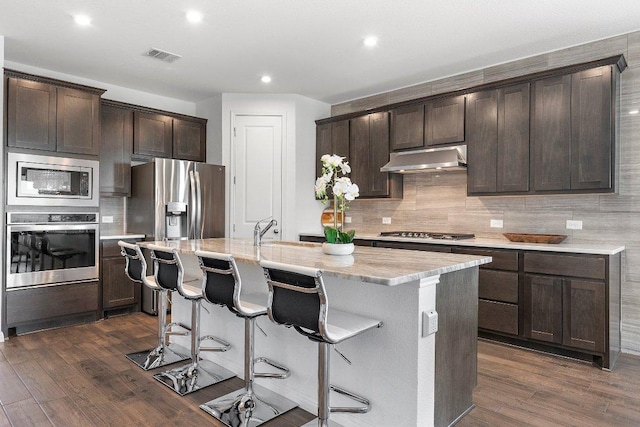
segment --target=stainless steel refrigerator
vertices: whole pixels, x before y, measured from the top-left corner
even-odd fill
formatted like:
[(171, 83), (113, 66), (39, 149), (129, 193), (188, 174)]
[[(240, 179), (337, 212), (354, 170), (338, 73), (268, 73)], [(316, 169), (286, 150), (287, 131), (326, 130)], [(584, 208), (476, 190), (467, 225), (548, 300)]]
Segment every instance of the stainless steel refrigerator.
[[(127, 202), (127, 232), (145, 234), (147, 240), (199, 239), (217, 237), (224, 237), (225, 217), (225, 166), (178, 160), (157, 158), (147, 163), (132, 167), (131, 186), (131, 195)], [(143, 286), (142, 297), (142, 311), (152, 314), (157, 314), (157, 303), (154, 292)]]

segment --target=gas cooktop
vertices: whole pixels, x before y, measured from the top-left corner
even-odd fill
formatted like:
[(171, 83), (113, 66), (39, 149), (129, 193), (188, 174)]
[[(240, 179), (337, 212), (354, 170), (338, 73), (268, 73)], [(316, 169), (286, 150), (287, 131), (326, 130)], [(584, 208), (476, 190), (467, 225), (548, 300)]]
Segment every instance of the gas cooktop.
[(475, 236), (474, 234), (466, 233), (443, 233), (439, 232), (411, 231), (393, 231), (389, 232), (381, 232), (380, 235), (382, 237), (394, 237), (417, 238), (431, 239), (444, 240), (460, 240), (474, 238)]

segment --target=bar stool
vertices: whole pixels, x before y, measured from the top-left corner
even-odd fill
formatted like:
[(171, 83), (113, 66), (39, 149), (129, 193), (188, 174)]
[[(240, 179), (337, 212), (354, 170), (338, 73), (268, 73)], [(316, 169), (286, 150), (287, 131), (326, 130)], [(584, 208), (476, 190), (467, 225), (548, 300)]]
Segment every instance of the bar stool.
[[(241, 294), (242, 285), (236, 262), (232, 255), (212, 252), (196, 251), (195, 254), (198, 258), (204, 274), (204, 296), (210, 303), (225, 306), (237, 316), (244, 319), (245, 326), (244, 343), (244, 375), (245, 387), (200, 405), (200, 408), (229, 426), (255, 427), (276, 417), (296, 407), (297, 404), (265, 388), (254, 383), (255, 378), (269, 378), (286, 379), (289, 375), (288, 369), (264, 357), (254, 358), (254, 335), (256, 318), (267, 314), (266, 304), (268, 296), (264, 294)], [(257, 373), (254, 369), (256, 363), (265, 363), (283, 373)]]
[[(235, 376), (232, 372), (214, 363), (199, 359), (200, 351), (227, 351), (231, 344), (213, 335), (200, 336), (200, 318), (201, 302), (203, 295), (201, 278), (187, 274), (177, 250), (169, 247), (149, 244), (151, 256), (154, 261), (154, 273), (156, 281), (162, 288), (178, 291), (182, 297), (191, 302), (191, 362), (187, 365), (156, 374), (153, 377), (182, 396), (230, 378)], [(211, 340), (217, 342), (221, 346), (213, 347), (202, 347), (201, 342), (205, 340)]]
[[(368, 400), (344, 389), (329, 384), (330, 354), (330, 345), (338, 343), (374, 328), (383, 326), (381, 321), (334, 309), (329, 312), (329, 305), (321, 270), (267, 261), (263, 260), (259, 263), (263, 267), (269, 290), (268, 316), (275, 323), (291, 326), (299, 333), (318, 343), (318, 418), (302, 426), (311, 427), (316, 425), (320, 427), (336, 427), (340, 425), (329, 420), (330, 412), (367, 413), (370, 409), (370, 404)], [(329, 400), (330, 391), (337, 392), (363, 405), (355, 407), (331, 407)]]
[(128, 243), (120, 240), (118, 244), (121, 250), (121, 254), (125, 257), (125, 273), (131, 280), (138, 283), (142, 283), (153, 291), (159, 297), (158, 326), (158, 345), (152, 349), (127, 354), (126, 357), (144, 370), (148, 370), (183, 361), (188, 359), (188, 350), (181, 347), (174, 343), (167, 344), (167, 335), (184, 335), (184, 333), (171, 331), (171, 328), (179, 325), (175, 323), (167, 324), (166, 314), (167, 310), (167, 296), (169, 291), (159, 286), (156, 281), (154, 276), (146, 276), (147, 264), (139, 245)]

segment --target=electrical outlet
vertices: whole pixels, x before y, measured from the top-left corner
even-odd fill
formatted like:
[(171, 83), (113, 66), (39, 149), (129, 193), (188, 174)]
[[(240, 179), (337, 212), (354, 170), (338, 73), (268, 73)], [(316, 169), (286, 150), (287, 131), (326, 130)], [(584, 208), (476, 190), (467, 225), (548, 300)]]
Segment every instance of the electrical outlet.
[(427, 312), (423, 312), (422, 321), (423, 319), (422, 326), (422, 337), (426, 337), (437, 332), (438, 330), (438, 313), (434, 310)]
[(391, 217), (383, 217), (382, 220), (382, 224), (391, 224)]
[(566, 228), (569, 229), (581, 230), (582, 228), (582, 221), (576, 220), (567, 220), (566, 223)]
[(352, 223), (352, 217), (349, 216), (345, 216), (344, 221), (344, 222), (348, 224)]
[(113, 216), (102, 216), (102, 223), (113, 223)]
[(503, 228), (503, 220), (495, 219), (491, 219), (490, 222), (490, 227), (493, 228)]

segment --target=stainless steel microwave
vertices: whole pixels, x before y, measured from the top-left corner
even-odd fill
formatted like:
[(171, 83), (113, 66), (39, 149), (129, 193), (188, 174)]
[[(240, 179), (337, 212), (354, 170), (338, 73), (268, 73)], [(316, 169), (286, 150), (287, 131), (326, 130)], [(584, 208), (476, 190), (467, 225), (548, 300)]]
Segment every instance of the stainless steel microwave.
[(7, 178), (7, 205), (67, 206), (71, 207), (84, 206), (99, 207), (99, 162), (92, 160), (47, 156), (19, 153), (8, 153)]

